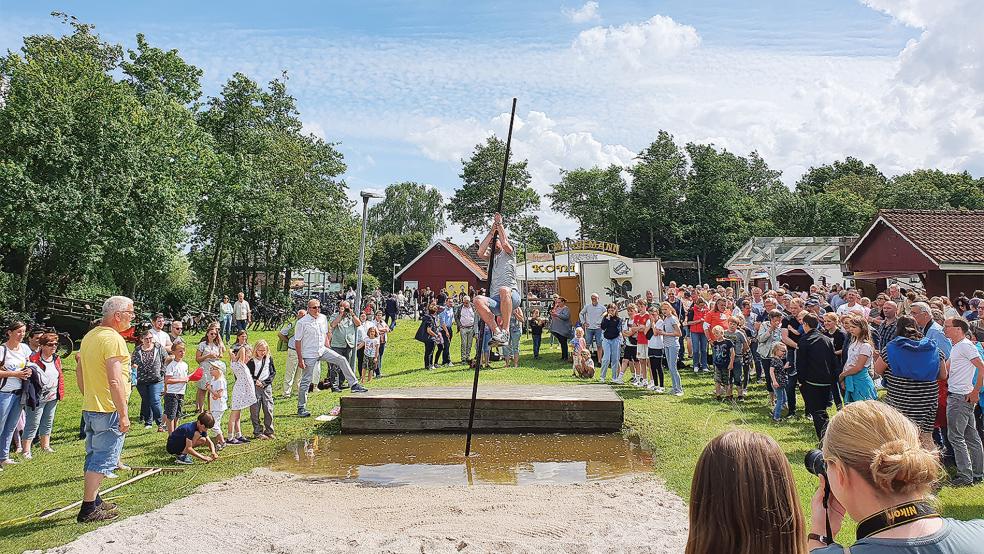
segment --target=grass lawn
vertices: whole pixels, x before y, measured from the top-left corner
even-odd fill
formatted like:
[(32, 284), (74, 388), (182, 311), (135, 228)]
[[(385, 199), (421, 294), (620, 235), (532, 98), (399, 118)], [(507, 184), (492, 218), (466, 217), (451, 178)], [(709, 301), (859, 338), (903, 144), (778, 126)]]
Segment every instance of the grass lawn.
[[(625, 401), (625, 425), (652, 447), (655, 473), (665, 479), (670, 489), (687, 498), (695, 462), (708, 440), (734, 425), (770, 434), (783, 446), (793, 467), (805, 511), (818, 481), (803, 468), (804, 453), (816, 445), (812, 424), (804, 419), (776, 426), (771, 421), (764, 389), (757, 389), (742, 407), (715, 402), (710, 374), (695, 375), (688, 369), (682, 373), (686, 396), (659, 395), (627, 386), (618, 388)], [(70, 360), (66, 360), (66, 398), (58, 405), (52, 443), (57, 452), (49, 454), (36, 449), (35, 459), (0, 471), (0, 496), (4, 502), (0, 524), (0, 553), (53, 547), (70, 541), (99, 524), (80, 525), (75, 522), (75, 509), (41, 522), (36, 516), (40, 511), (65, 505), (81, 498), (83, 442), (76, 439), (81, 405)], [(200, 484), (228, 478), (268, 464), (288, 441), (315, 433), (338, 433), (338, 422), (324, 424), (296, 417), (296, 399), (281, 399), (285, 352), (274, 352), (278, 373), (275, 383), (275, 425), (278, 439), (227, 448), (216, 463), (189, 465), (183, 473), (152, 476), (106, 496), (117, 502), (124, 517), (149, 511), (191, 493)], [(369, 385), (375, 387), (470, 385), (473, 373), (461, 365), (429, 372), (422, 369), (422, 345), (412, 339), (418, 323), (402, 320), (392, 338), (384, 358), (383, 377)], [(566, 364), (559, 363), (559, 350), (545, 342), (541, 360), (532, 360), (529, 339), (525, 339), (520, 368), (484, 371), (481, 383), (577, 383)], [(137, 425), (140, 397), (134, 390), (129, 405), (133, 427), (126, 439), (122, 460), (130, 466), (173, 466), (173, 459), (164, 452), (164, 435)], [(940, 495), (946, 515), (962, 519), (980, 518), (984, 512), (984, 486), (960, 489), (945, 488)], [(338, 403), (338, 394), (317, 390), (309, 400), (309, 410), (315, 415), (326, 413)], [(251, 342), (263, 338), (276, 345), (275, 332), (251, 333)], [(846, 524), (839, 537), (851, 543), (854, 526)], [(459, 359), (457, 337), (453, 338), (453, 360)], [(131, 476), (122, 473), (119, 480), (105, 480), (104, 488)], [(244, 432), (252, 431), (246, 413)], [(189, 336), (189, 344), (200, 337)]]

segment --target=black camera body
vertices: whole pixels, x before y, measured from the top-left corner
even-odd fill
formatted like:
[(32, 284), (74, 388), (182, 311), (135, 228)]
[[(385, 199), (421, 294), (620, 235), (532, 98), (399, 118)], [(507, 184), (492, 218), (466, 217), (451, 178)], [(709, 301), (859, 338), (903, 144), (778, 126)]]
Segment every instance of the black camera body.
[(817, 476), (826, 475), (826, 463), (822, 451), (818, 449), (812, 449), (806, 453), (804, 460), (805, 468), (811, 473)]

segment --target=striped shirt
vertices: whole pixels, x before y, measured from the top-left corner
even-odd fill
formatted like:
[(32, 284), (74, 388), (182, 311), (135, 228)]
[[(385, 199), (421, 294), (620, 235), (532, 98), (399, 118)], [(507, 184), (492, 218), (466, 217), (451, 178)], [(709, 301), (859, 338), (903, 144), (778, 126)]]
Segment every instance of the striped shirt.
[[(902, 377), (894, 376), (891, 372), (891, 361), (888, 356), (887, 348), (882, 348), (881, 353), (882, 358), (888, 366), (883, 375), (883, 381), (887, 390), (886, 403), (895, 408), (915, 423), (919, 428), (921, 432), (932, 433), (934, 427), (938, 406), (938, 388), (937, 381), (918, 381)], [(941, 361), (945, 359), (943, 353), (939, 350), (939, 356)]]

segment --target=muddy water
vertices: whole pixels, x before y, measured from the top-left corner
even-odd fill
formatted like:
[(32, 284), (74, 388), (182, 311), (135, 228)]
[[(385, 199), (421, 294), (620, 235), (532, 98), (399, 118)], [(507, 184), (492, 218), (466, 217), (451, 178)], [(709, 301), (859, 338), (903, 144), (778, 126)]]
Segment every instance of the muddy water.
[(574, 483), (601, 480), (629, 474), (651, 471), (652, 456), (637, 443), (619, 434), (589, 435), (543, 435), (521, 434), (482, 435), (473, 437), (472, 456), (466, 460), (463, 455), (464, 436), (445, 434), (406, 434), (402, 435), (337, 435), (300, 440), (292, 444), (272, 465), (273, 469), (301, 474), (388, 484), (489, 484)]

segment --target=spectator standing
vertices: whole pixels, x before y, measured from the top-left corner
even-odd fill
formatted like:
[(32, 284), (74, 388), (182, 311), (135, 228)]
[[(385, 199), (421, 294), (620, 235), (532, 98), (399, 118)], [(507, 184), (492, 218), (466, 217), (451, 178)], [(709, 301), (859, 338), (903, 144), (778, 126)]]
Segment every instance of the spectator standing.
[(585, 340), (588, 349), (592, 349), (596, 352), (598, 361), (601, 361), (603, 353), (602, 343), (603, 339), (603, 334), (600, 325), (602, 319), (607, 311), (604, 305), (599, 304), (599, 295), (593, 292), (590, 296), (590, 303), (583, 307), (579, 315), (579, 320), (582, 326), (585, 330)]
[(693, 361), (693, 369), (695, 373), (702, 371), (709, 371), (707, 351), (708, 353), (708, 336), (706, 333), (705, 319), (707, 314), (706, 303), (703, 298), (698, 297), (690, 308), (687, 313), (686, 320), (684, 324), (688, 326), (691, 343), (691, 350)]
[(798, 341), (798, 351), (795, 358), (798, 378), (807, 414), (812, 416), (817, 438), (822, 440), (826, 429), (828, 418), (827, 409), (831, 403), (831, 386), (835, 385), (834, 374), (839, 362), (835, 356), (832, 341), (818, 332), (819, 321), (815, 315), (807, 313), (802, 319), (803, 334)]
[(230, 339), (233, 327), (233, 322), (234, 308), (232, 303), (231, 303), (228, 295), (224, 295), (223, 299), (218, 306), (221, 336), (224, 342), (228, 343)]
[(671, 388), (670, 392), (676, 396), (683, 396), (683, 387), (677, 363), (680, 352), (680, 346), (678, 339), (682, 337), (681, 326), (677, 310), (670, 301), (661, 303), (662, 319), (658, 321), (657, 330), (663, 337), (663, 351), (666, 365), (671, 377)]
[(453, 367), (450, 354), (451, 342), (453, 335), (454, 310), (452, 300), (450, 297), (445, 300), (444, 306), (439, 308), (440, 327), (442, 336), (442, 344), (438, 350), (441, 357), (441, 364), (445, 367)]
[(881, 312), (875, 332), (874, 341), (875, 348), (879, 351), (883, 350), (891, 340), (895, 338), (898, 327), (898, 306), (894, 301), (886, 300), (881, 307)]
[(39, 337), (39, 350), (33, 353), (29, 359), (37, 368), (37, 379), (40, 386), (36, 406), (25, 405), (24, 411), (26, 421), (22, 438), (23, 450), (23, 457), (28, 460), (32, 458), (32, 444), (35, 437), (39, 437), (41, 449), (46, 452), (54, 452), (50, 445), (50, 440), (57, 403), (65, 397), (64, 379), (61, 361), (55, 354), (58, 344), (58, 334), (48, 332)]
[(152, 319), (151, 325), (151, 331), (153, 335), (153, 343), (163, 348), (165, 352), (169, 352), (171, 348), (171, 340), (169, 334), (164, 330), (165, 320), (163, 313), (155, 313)]
[[(757, 349), (764, 368), (772, 368), (775, 362), (771, 358), (775, 355), (777, 343), (785, 346), (782, 342), (781, 326), (783, 319), (782, 313), (775, 309), (773, 309), (766, 314), (767, 318), (766, 322), (760, 323), (757, 338)], [(766, 387), (770, 395), (770, 403), (777, 403), (777, 392), (774, 388), (774, 380), (767, 375), (766, 382)], [(784, 400), (786, 395), (784, 390), (781, 395)], [(785, 347), (782, 351), (785, 358)], [(780, 367), (786, 366), (784, 362)], [(785, 382), (785, 371), (783, 381)]]
[(840, 387), (843, 392), (843, 399), (845, 404), (857, 401), (878, 399), (874, 384), (869, 371), (874, 356), (874, 352), (867, 320), (864, 316), (851, 311), (848, 319), (847, 330), (851, 336), (851, 341), (848, 347), (847, 360), (838, 378)]
[(952, 482), (953, 486), (967, 486), (984, 481), (984, 447), (975, 427), (974, 410), (980, 398), (980, 394), (984, 380), (984, 363), (978, 350), (967, 337), (969, 326), (964, 318), (951, 318), (945, 321), (945, 331), (952, 344), (947, 369), (948, 396), (946, 401), (947, 433), (957, 466), (957, 472)]
[(456, 309), (454, 318), (458, 328), (460, 340), (461, 363), (470, 365), (472, 345), (475, 339), (478, 317), (477, 319), (474, 307), (472, 304), (470, 297), (466, 295), (462, 297), (462, 304)]
[(196, 412), (200, 413), (205, 405), (206, 389), (210, 378), (210, 366), (219, 364), (224, 374), (225, 368), (222, 359), (225, 353), (225, 345), (220, 336), (218, 324), (212, 322), (207, 329), (205, 335), (200, 342), (196, 350), (196, 361), (203, 369), (203, 376), (198, 382), (198, 389), (196, 399)]
[(601, 327), (603, 334), (603, 357), (599, 368), (600, 374), (600, 380), (603, 384), (606, 380), (606, 372), (610, 369), (613, 380), (618, 377), (618, 372), (622, 349), (621, 345), (622, 341), (622, 319), (619, 317), (616, 305), (612, 303), (606, 307), (606, 314), (602, 317)]
[(150, 429), (154, 424), (160, 432), (164, 431), (162, 418), (161, 397), (163, 390), (163, 378), (167, 355), (163, 346), (155, 340), (155, 334), (153, 330), (147, 330), (141, 338), (140, 344), (136, 346), (131, 357), (132, 367), (137, 374), (136, 387), (141, 397), (140, 419), (146, 429)]
[(295, 328), (295, 349), (298, 359), (298, 366), (302, 373), (298, 396), (298, 417), (310, 417), (310, 413), (306, 408), (307, 397), (310, 386), (316, 373), (320, 376), (320, 362), (325, 361), (338, 365), (345, 376), (352, 384), (352, 392), (363, 392), (367, 390), (359, 384), (346, 357), (329, 348), (328, 341), (329, 324), (326, 317), (320, 313), (321, 306), (319, 300), (313, 299), (308, 302), (307, 309), (307, 314), (298, 321)]
[(183, 329), (183, 323), (180, 319), (176, 319), (171, 322), (169, 330), (169, 334), (168, 338), (169, 342), (169, 346), (167, 350), (169, 357), (172, 355), (174, 347), (178, 344), (184, 344), (184, 341), (182, 337)]
[(395, 294), (390, 294), (385, 301), (384, 308), (385, 322), (389, 328), (394, 330), (399, 316), (399, 305), (398, 300)]
[(281, 344), (285, 344), (287, 349), (284, 376), (284, 387), (283, 398), (290, 398), (299, 385), (301, 375), (298, 369), (298, 361), (297, 352), (295, 349), (295, 336), (296, 324), (307, 314), (306, 310), (302, 309), (297, 312), (295, 321), (287, 323), (279, 331), (278, 335)]
[(134, 315), (133, 300), (122, 296), (112, 296), (103, 303), (101, 323), (89, 331), (81, 341), (79, 356), (81, 366), (76, 369), (76, 379), (83, 397), (82, 414), (86, 439), (85, 473), (83, 498), (77, 521), (81, 523), (106, 520), (117, 517), (116, 505), (102, 500), (98, 493), (103, 478), (117, 468), (125, 436), (131, 427), (126, 406), (130, 390), (130, 355), (125, 341), (120, 333), (129, 328)]
[[(332, 317), (330, 328), (330, 348), (346, 359), (350, 368), (355, 366), (356, 350), (358, 339), (358, 327), (362, 325), (362, 321), (352, 309), (348, 300), (340, 302), (338, 310)], [(329, 378), (333, 390), (343, 388), (342, 376), (338, 374), (338, 365), (330, 361)], [(358, 384), (357, 378), (354, 382), (350, 380), (350, 384)]]
[[(253, 357), (246, 364), (252, 378), (255, 389), (256, 402), (250, 406), (250, 415), (254, 437), (260, 439), (274, 439), (273, 415), (274, 407), (272, 386), (276, 371), (274, 363), (268, 344), (265, 340), (258, 340), (253, 349)], [(261, 426), (260, 415), (261, 409), (263, 414), (263, 421)]]
[(539, 354), (542, 341), (542, 333), (547, 323), (546, 319), (542, 317), (539, 309), (535, 308), (532, 311), (528, 324), (531, 336), (533, 351), (533, 359), (539, 359)]
[(233, 304), (234, 312), (234, 316), (236, 328), (240, 331), (244, 331), (252, 321), (251, 305), (245, 300), (243, 291), (237, 294), (237, 301)]
[(0, 357), (0, 443), (0, 469), (4, 465), (18, 463), (9, 457), (11, 442), (22, 412), (21, 395), (25, 382), (31, 377), (32, 371), (27, 364), (32, 353), (30, 347), (23, 342), (27, 329), (26, 324), (21, 321), (14, 321), (6, 327), (7, 341), (0, 348), (1, 352)]
[(558, 297), (555, 301), (554, 305), (551, 311), (551, 317), (549, 330), (558, 341), (561, 348), (561, 361), (570, 361), (568, 350), (568, 342), (571, 336), (571, 325), (570, 310), (564, 297)]
[(926, 337), (936, 342), (937, 346), (943, 353), (946, 358), (949, 358), (952, 345), (945, 334), (943, 326), (933, 320), (931, 309), (925, 302), (913, 302), (909, 308), (909, 313), (919, 326), (921, 333)]
[(423, 369), (432, 370), (434, 365), (434, 353), (439, 336), (438, 332), (435, 328), (435, 319), (437, 316), (437, 306), (429, 306), (421, 316), (421, 321), (416, 334), (415, 339), (424, 344), (424, 362)]

